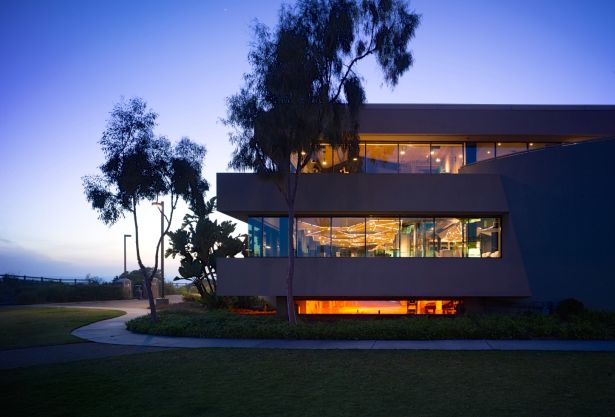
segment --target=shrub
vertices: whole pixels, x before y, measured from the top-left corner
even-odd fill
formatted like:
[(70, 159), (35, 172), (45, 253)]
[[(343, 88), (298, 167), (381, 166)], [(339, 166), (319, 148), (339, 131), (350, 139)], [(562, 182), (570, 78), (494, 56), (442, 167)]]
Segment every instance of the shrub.
[(555, 310), (555, 313), (562, 319), (567, 321), (571, 319), (572, 317), (577, 316), (586, 311), (583, 303), (573, 298), (568, 298), (560, 301)]
[(72, 285), (61, 283), (46, 283), (8, 279), (5, 279), (0, 282), (0, 302), (6, 304), (29, 304), (57, 302), (94, 301), (122, 299), (122, 292), (120, 286), (112, 284), (82, 284)]

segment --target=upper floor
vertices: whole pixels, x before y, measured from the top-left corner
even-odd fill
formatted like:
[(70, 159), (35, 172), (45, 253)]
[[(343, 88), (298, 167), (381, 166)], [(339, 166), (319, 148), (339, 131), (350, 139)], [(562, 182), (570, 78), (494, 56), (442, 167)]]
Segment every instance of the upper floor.
[(431, 174), (458, 173), (461, 167), (468, 164), (524, 152), (529, 152), (552, 146), (566, 145), (605, 136), (615, 135), (615, 106), (471, 105), (372, 104), (364, 107), (360, 116), (360, 144), (358, 153), (353, 155), (342, 149), (333, 149), (329, 144), (323, 143), (318, 151), (313, 153), (303, 172), (308, 173), (406, 173)]

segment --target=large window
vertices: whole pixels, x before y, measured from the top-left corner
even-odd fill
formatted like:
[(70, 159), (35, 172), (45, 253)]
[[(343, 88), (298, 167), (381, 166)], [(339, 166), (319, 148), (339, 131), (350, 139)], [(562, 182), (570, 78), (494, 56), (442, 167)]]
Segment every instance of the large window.
[(417, 300), (412, 299), (408, 300), (296, 300), (297, 309), (299, 314), (334, 315), (345, 314), (392, 315), (451, 315), (456, 314), (460, 303), (460, 300), (423, 299)]
[(264, 244), (263, 252), (265, 257), (283, 257), (288, 256), (288, 218), (284, 217), (265, 217), (263, 220), (263, 246)]
[(522, 152), (527, 151), (527, 143), (512, 143), (498, 142), (496, 148), (496, 157), (501, 157), (513, 154)]
[(457, 218), (436, 218), (435, 223), (435, 256), (440, 257), (462, 257), (463, 239), (463, 229), (461, 219)]
[(495, 156), (495, 143), (489, 142), (484, 143), (470, 142), (466, 142), (466, 154), (465, 163), (468, 164), (494, 158)]
[(365, 256), (365, 218), (345, 217), (347, 218), (332, 218), (332, 230), (331, 234), (332, 250), (332, 256), (337, 257), (360, 257)]
[(398, 150), (398, 144), (377, 144), (367, 143), (366, 146), (365, 173), (398, 173), (399, 169)]
[(430, 173), (430, 144), (399, 144), (399, 161), (400, 173), (411, 173), (426, 174)]
[(366, 223), (366, 244), (367, 256), (378, 256), (393, 257), (398, 256), (399, 241), (399, 218), (367, 218)]
[(463, 144), (432, 144), (430, 153), (431, 157), (431, 173), (436, 174), (445, 173), (443, 174), (458, 173), (459, 169), (463, 166)]
[[(501, 258), (501, 219), (496, 217), (483, 218), (451, 217), (325, 217), (309, 218), (299, 217), (296, 221), (296, 256), (303, 257), (447, 257)], [(250, 217), (248, 221), (248, 256), (259, 257), (288, 257), (288, 220), (284, 217)]]
[(434, 232), (434, 218), (401, 218), (400, 227), (400, 257), (432, 257), (434, 252), (434, 243), (435, 239)]
[(314, 257), (326, 257), (331, 256), (331, 218), (299, 218), (297, 221), (297, 227), (296, 231), (297, 235), (297, 256)]
[(360, 142), (358, 149), (354, 149), (354, 150), (338, 148), (333, 151), (333, 156), (334, 172), (341, 173), (357, 173), (362, 172), (365, 158), (365, 144)]
[(256, 257), (262, 256), (262, 249), (263, 229), (262, 218), (258, 217), (250, 217), (248, 220), (248, 252), (249, 256)]

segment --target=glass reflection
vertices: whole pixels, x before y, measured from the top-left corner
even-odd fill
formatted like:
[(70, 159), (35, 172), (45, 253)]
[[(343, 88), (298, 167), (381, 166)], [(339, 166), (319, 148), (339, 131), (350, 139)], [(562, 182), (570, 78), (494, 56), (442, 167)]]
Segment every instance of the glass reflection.
[(398, 158), (398, 144), (373, 144), (367, 143), (366, 146), (365, 173), (398, 173), (399, 169), (398, 168), (399, 163)]
[(307, 173), (318, 173), (333, 172), (333, 154), (332, 147), (327, 144), (321, 144), (317, 150), (312, 153), (311, 158), (302, 171), (302, 172)]
[(248, 220), (248, 252), (249, 256), (254, 257), (258, 257), (262, 256), (262, 235), (263, 231), (262, 224), (262, 218), (258, 217), (249, 217)]
[(299, 218), (297, 221), (297, 256), (314, 257), (327, 257), (331, 256), (331, 218)]
[(465, 146), (466, 152), (465, 163), (468, 164), (494, 158), (495, 156), (495, 143), (487, 143), (467, 142)]
[(459, 218), (436, 218), (435, 223), (435, 256), (440, 257), (462, 257), (463, 238), (462, 223)]
[(501, 157), (521, 152), (527, 151), (527, 143), (508, 143), (498, 142), (496, 148), (496, 157)]
[(265, 257), (283, 257), (288, 256), (288, 218), (272, 217), (265, 217), (263, 220), (263, 251)]
[(434, 256), (434, 218), (401, 218), (400, 231), (400, 257), (430, 257)]
[(332, 218), (331, 245), (331, 252), (333, 257), (361, 257), (365, 256), (365, 218)]
[(448, 173), (458, 173), (458, 171), (463, 165), (463, 144), (432, 144), (430, 153), (431, 157), (431, 173), (435, 174)]
[(399, 144), (399, 173), (411, 173), (430, 174), (430, 144)]
[(399, 255), (399, 218), (367, 218), (366, 223), (366, 244), (367, 256), (395, 257)]
[(499, 218), (476, 218), (474, 219), (464, 219), (465, 225), (465, 232), (464, 255), (468, 257), (493, 258), (501, 258), (501, 242), (500, 237), (501, 231)]
[(357, 173), (362, 172), (365, 158), (365, 143), (360, 143), (357, 153), (353, 155), (349, 150), (344, 150), (341, 148), (334, 149), (333, 156), (334, 172), (343, 173)]

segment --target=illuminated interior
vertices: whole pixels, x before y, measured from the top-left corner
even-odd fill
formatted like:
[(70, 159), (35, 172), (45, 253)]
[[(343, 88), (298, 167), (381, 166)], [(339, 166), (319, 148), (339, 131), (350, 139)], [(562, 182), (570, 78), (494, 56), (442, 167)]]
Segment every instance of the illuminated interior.
[(299, 314), (336, 315), (358, 314), (389, 315), (451, 315), (456, 314), (458, 306), (460, 302), (457, 300), (301, 300), (296, 302)]

